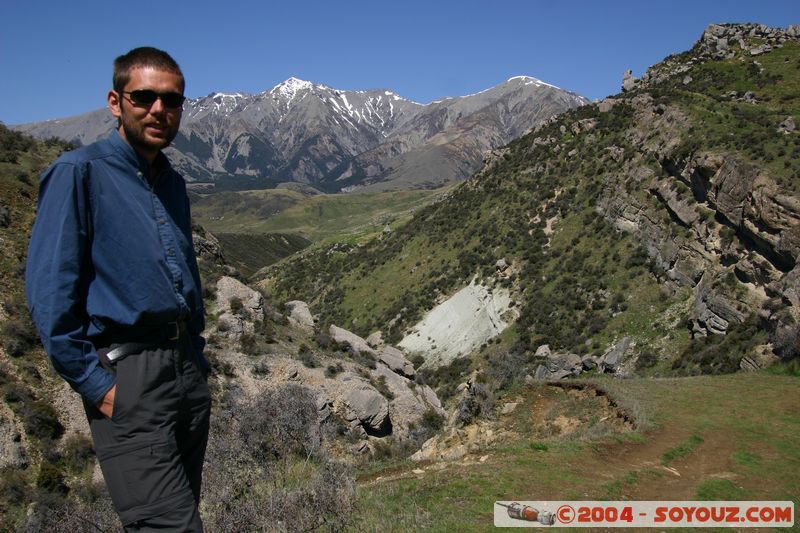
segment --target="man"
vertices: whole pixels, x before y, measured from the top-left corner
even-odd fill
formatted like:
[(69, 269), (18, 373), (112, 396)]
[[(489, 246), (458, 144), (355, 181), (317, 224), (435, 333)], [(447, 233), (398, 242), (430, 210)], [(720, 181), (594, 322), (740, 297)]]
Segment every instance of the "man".
[(26, 274), (26, 291), (31, 312), (46, 349), (57, 371), (83, 398), (97, 454), (111, 497), (126, 531), (203, 531), (198, 509), (202, 468), (208, 434), (210, 395), (205, 381), (209, 363), (202, 356), (204, 324), (202, 294), (192, 239), (188, 198), (182, 178), (172, 169), (162, 151), (176, 136), (182, 113), (184, 78), (178, 65), (166, 52), (147, 47), (137, 48), (114, 60), (113, 88), (108, 94), (108, 106), (119, 127), (109, 137), (60, 157), (42, 176), (37, 216), (30, 244)]

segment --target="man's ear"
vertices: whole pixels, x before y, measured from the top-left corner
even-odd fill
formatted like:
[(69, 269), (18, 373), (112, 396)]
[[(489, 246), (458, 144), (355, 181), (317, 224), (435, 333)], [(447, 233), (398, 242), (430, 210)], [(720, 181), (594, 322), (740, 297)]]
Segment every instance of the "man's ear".
[(122, 105), (121, 96), (118, 92), (114, 90), (110, 90), (108, 94), (107, 99), (108, 107), (114, 117), (119, 119), (121, 116), (121, 107)]

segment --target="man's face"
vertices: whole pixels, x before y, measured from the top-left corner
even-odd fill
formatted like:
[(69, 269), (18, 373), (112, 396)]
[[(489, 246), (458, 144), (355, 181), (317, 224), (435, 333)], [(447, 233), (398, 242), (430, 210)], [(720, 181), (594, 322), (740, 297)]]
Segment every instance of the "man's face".
[(135, 104), (128, 92), (140, 90), (150, 90), (160, 94), (173, 92), (183, 94), (183, 81), (180, 76), (172, 72), (146, 67), (132, 69), (130, 79), (121, 94), (113, 90), (109, 92), (108, 99), (109, 108), (114, 116), (120, 120), (120, 134), (130, 145), (151, 162), (160, 150), (168, 146), (177, 134), (183, 107), (166, 107), (160, 97), (151, 104)]

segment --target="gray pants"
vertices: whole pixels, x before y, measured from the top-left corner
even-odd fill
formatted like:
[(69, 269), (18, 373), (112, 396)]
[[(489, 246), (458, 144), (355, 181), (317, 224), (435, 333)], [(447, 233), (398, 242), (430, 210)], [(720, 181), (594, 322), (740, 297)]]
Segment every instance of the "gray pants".
[[(116, 374), (117, 384), (112, 419), (105, 418), (95, 406), (85, 404), (96, 452), (110, 495), (126, 531), (163, 531), (202, 532), (203, 526), (198, 510), (204, 457), (208, 436), (211, 399), (204, 374), (189, 338), (183, 335), (180, 340), (163, 343), (158, 347), (125, 357), (109, 367)], [(102, 359), (108, 349), (98, 351)]]

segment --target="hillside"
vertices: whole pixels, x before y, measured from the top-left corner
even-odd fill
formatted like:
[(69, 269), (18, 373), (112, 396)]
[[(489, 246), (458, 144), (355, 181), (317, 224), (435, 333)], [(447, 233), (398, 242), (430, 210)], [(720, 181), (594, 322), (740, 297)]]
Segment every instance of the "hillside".
[(739, 374), (727, 376), (657, 379), (571, 381), (563, 384), (541, 382), (520, 388), (503, 397), (499, 406), (509, 406), (506, 413), (451, 434), (446, 460), (415, 463), (391, 463), (363, 470), (358, 479), (359, 510), (352, 531), (387, 531), (492, 532), (494, 501), (695, 500), (776, 500), (797, 502), (800, 497), (800, 451), (798, 378), (765, 374)]
[[(483, 359), (521, 357), (524, 371), (533, 372), (544, 359), (535, 355), (539, 346), (599, 362), (624, 340), (624, 371), (663, 374), (719, 373), (761, 366), (796, 356), (798, 306), (796, 265), (800, 212), (800, 137), (794, 124), (800, 117), (800, 50), (796, 27), (783, 31), (754, 25), (710, 27), (690, 51), (673, 56), (650, 68), (640, 81), (626, 77), (624, 93), (569, 111), (492, 154), (481, 171), (442, 200), (419, 211), (411, 221), (388, 238), (348, 251), (334, 249), (304, 253), (289, 266), (273, 268), (261, 283), (279, 300), (299, 298), (309, 301), (325, 323), (344, 325), (365, 336), (379, 329), (391, 343), (423, 335), (415, 326), (429, 311), (475, 280), (497, 294), (508, 293), (506, 308), (498, 309), (512, 326), (481, 348)], [(430, 342), (419, 354), (443, 364), (435, 331), (426, 331)]]

